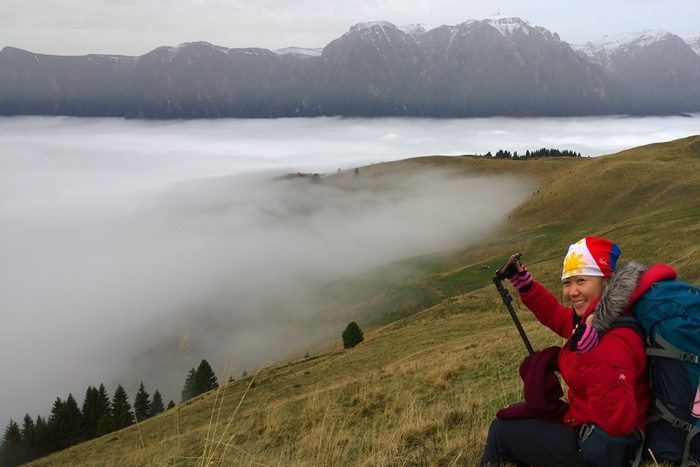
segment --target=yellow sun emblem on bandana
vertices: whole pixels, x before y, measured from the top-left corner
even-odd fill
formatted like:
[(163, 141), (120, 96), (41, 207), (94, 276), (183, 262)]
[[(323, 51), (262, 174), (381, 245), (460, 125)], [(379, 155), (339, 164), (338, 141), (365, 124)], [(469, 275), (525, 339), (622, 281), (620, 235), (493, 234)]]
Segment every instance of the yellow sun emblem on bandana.
[(577, 254), (574, 252), (572, 252), (565, 258), (563, 270), (564, 276), (568, 277), (584, 273), (582, 268), (588, 264), (583, 260), (584, 254)]

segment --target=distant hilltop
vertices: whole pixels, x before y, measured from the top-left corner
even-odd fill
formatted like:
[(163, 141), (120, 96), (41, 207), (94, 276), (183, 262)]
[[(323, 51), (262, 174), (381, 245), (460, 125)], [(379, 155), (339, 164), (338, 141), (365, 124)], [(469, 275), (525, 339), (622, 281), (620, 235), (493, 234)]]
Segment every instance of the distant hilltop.
[(396, 26), (386, 21), (359, 23), (321, 49), (286, 48), (275, 51), (259, 48), (227, 48), (202, 42), (160, 47), (139, 57), (111, 55), (59, 56), (36, 54), (9, 46), (0, 51), (0, 115), (120, 116), (133, 118), (303, 117), (327, 115), (366, 116), (474, 117), (479, 116), (560, 116), (615, 114), (672, 114), (700, 111), (700, 37), (683, 38), (664, 31), (648, 31), (581, 45), (567, 44), (556, 34), (516, 17), (473, 21), (427, 30), (420, 25)]

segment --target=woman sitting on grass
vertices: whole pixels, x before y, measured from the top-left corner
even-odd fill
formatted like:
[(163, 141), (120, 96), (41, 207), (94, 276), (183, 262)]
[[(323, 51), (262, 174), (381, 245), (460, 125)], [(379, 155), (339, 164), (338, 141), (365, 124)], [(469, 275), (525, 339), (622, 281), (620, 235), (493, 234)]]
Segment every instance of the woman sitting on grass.
[[(630, 313), (630, 304), (656, 281), (675, 277), (676, 272), (667, 265), (655, 265), (648, 268), (638, 263), (630, 263), (615, 274), (615, 266), (621, 250), (612, 242), (603, 238), (587, 237), (570, 246), (564, 261), (562, 276), (563, 296), (570, 306), (561, 305), (554, 295), (533, 279), (526, 267), (517, 262), (509, 278), (524, 304), (531, 310), (538, 320), (568, 341), (562, 349), (551, 348), (526, 358), (520, 368), (525, 384), (526, 401), (501, 410), (490, 427), (481, 465), (498, 466), (503, 462), (514, 462), (518, 465), (555, 466), (628, 466), (639, 452), (649, 403), (649, 387), (645, 372), (646, 362), (644, 343), (636, 330), (630, 327), (610, 327), (620, 315)], [(568, 405), (558, 399), (562, 392), (553, 373), (553, 358), (568, 388)], [(553, 374), (547, 379), (542, 364), (546, 355), (551, 355), (552, 366), (546, 368)], [(530, 386), (553, 380), (557, 391), (550, 385), (534, 390)], [(529, 401), (528, 394), (536, 394)], [(558, 392), (553, 399), (550, 394)]]

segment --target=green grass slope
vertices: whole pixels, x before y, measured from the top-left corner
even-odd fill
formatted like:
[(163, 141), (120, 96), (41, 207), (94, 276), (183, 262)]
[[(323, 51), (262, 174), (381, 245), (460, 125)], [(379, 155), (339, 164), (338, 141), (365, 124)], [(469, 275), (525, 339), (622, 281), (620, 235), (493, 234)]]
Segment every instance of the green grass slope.
[[(700, 135), (666, 143), (649, 145), (594, 159), (490, 160), (472, 157), (425, 157), (362, 168), (363, 176), (379, 177), (399, 171), (438, 166), (459, 173), (509, 173), (535, 180), (538, 186), (531, 197), (512, 213), (506, 226), (486, 243), (458, 251), (422, 257), (376, 271), (356, 280), (357, 300), (346, 299), (348, 316), (361, 316), (360, 324), (366, 326), (365, 341), (354, 349), (343, 351), (338, 344), (304, 359), (261, 369), (256, 375), (226, 385), (135, 426), (74, 447), (35, 462), (34, 465), (420, 465), (477, 465), (488, 424), (497, 409), (522, 397), (517, 368), (526, 351), (490, 280), (494, 270), (511, 252), (522, 251), (534, 275), (556, 291), (561, 260), (567, 245), (585, 235), (604, 235), (621, 244), (624, 259), (669, 263), (678, 268), (683, 279), (700, 283), (699, 239), (700, 219)], [(534, 321), (525, 309), (518, 312), (526, 330), (537, 349), (563, 342)], [(400, 273), (408, 265), (424, 272), (408, 279)], [(335, 183), (343, 183), (341, 173)]]

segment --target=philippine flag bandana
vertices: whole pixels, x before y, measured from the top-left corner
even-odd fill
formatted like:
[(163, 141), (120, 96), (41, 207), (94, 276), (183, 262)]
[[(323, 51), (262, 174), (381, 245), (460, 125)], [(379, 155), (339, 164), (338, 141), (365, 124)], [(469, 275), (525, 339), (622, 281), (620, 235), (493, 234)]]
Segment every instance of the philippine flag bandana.
[(586, 237), (571, 245), (569, 248), (563, 264), (562, 280), (576, 275), (610, 277), (614, 271), (617, 260), (620, 256), (621, 252), (618, 246), (612, 242), (606, 239), (598, 237)]

